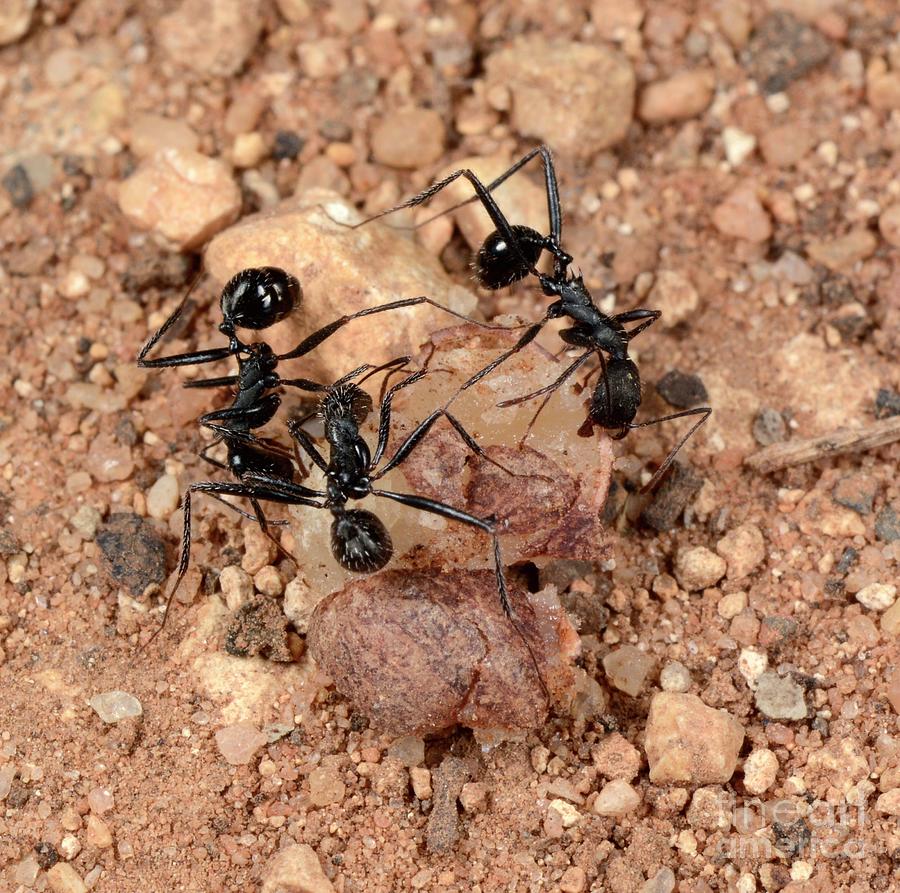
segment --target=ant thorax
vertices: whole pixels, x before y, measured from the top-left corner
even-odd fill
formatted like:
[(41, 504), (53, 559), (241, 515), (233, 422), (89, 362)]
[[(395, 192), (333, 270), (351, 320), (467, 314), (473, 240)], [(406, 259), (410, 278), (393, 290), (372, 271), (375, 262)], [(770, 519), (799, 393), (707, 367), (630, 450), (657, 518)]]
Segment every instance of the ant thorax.
[(323, 399), (320, 408), (320, 414), (327, 424), (331, 421), (346, 420), (352, 420), (357, 427), (365, 420), (373, 408), (371, 396), (355, 384), (347, 383), (330, 389)]

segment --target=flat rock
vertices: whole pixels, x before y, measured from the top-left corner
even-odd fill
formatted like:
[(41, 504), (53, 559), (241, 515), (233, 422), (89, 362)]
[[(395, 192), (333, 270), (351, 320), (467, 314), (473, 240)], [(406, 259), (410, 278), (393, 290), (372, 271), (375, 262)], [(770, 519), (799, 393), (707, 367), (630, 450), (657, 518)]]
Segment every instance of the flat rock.
[(512, 590), (511, 597), (519, 632), (500, 607), (494, 574), (490, 570), (436, 574), (405, 570), (387, 571), (356, 580), (319, 603), (309, 624), (308, 643), (313, 657), (333, 680), (338, 691), (379, 728), (395, 734), (424, 734), (446, 730), (460, 723), (473, 728), (529, 729), (541, 725), (550, 707), (537, 675), (538, 669), (554, 700), (566, 701), (575, 683), (570, 664), (579, 642), (556, 598), (547, 593), (527, 599), (522, 590)]
[(750, 523), (745, 523), (731, 530), (716, 543), (716, 552), (727, 561), (727, 576), (729, 580), (741, 579), (753, 571), (765, 559), (765, 543), (762, 533), (757, 525)]
[(242, 206), (240, 189), (224, 163), (192, 151), (170, 148), (160, 150), (140, 164), (136, 172), (119, 186), (118, 200), (120, 209), (133, 225), (153, 231), (181, 250), (197, 247), (236, 219)]
[[(361, 220), (355, 209), (334, 193), (316, 190), (297, 196), (268, 211), (249, 217), (215, 237), (206, 251), (206, 265), (213, 278), (223, 284), (242, 268), (267, 265), (278, 266), (298, 277), (304, 292), (304, 302), (287, 320), (267, 333), (267, 340), (277, 352), (286, 352), (308, 334), (343, 315), (383, 303), (424, 295), (457, 312), (467, 314), (475, 310), (476, 297), (464, 288), (454, 283), (428, 251), (389, 227), (377, 222), (353, 230), (350, 225)], [(455, 323), (453, 317), (427, 305), (419, 305), (368, 317), (342, 329), (304, 363), (293, 366), (334, 380), (360, 362), (378, 363), (415, 351), (435, 330)]]
[(268, 742), (267, 736), (251, 723), (239, 723), (218, 729), (215, 734), (216, 745), (226, 761), (232, 765), (241, 765), (249, 763), (260, 748)]
[(807, 707), (805, 701), (803, 688), (791, 678), (779, 676), (775, 671), (766, 671), (758, 677), (755, 698), (757, 709), (770, 719), (781, 720), (800, 720), (807, 718)]
[(91, 698), (89, 703), (103, 722), (111, 724), (123, 719), (139, 717), (142, 715), (142, 706), (139, 700), (129, 693), (118, 690), (112, 690), (95, 695)]
[(725, 575), (727, 567), (726, 561), (704, 546), (681, 548), (676, 557), (674, 568), (675, 577), (683, 588), (689, 591), (696, 591), (713, 586)]
[(236, 74), (243, 66), (256, 44), (263, 25), (259, 0), (184, 0), (176, 10), (159, 20), (156, 30), (157, 39), (167, 54), (177, 63), (206, 77), (226, 77)]
[(389, 113), (376, 125), (371, 137), (372, 152), (376, 161), (394, 168), (416, 169), (437, 161), (443, 155), (446, 134), (443, 120), (436, 110), (424, 108), (410, 108)]
[(549, 38), (536, 34), (516, 38), (509, 46), (491, 54), (485, 62), (487, 90), (498, 87), (508, 90), (511, 96), (511, 125), (521, 136), (538, 138), (563, 154), (587, 158), (623, 140), (631, 121), (634, 105), (635, 75), (631, 64), (622, 54), (603, 46)]
[(807, 251), (811, 259), (835, 272), (849, 272), (856, 263), (869, 257), (875, 252), (879, 241), (870, 230), (858, 228), (836, 238), (810, 241)]
[(186, 121), (174, 119), (151, 113), (140, 113), (130, 122), (129, 145), (133, 153), (140, 158), (150, 157), (159, 150), (172, 148), (190, 152), (196, 151), (199, 146), (199, 136)]
[(609, 682), (616, 688), (633, 697), (637, 696), (642, 690), (655, 665), (655, 660), (652, 655), (647, 653), (632, 645), (624, 645), (607, 654), (602, 661)]
[(699, 307), (699, 295), (692, 282), (680, 272), (675, 270), (660, 270), (657, 274), (648, 302), (662, 313), (658, 324), (667, 330), (690, 319)]
[(729, 781), (737, 765), (738, 755), (744, 739), (743, 725), (725, 711), (708, 707), (696, 695), (668, 692), (661, 692), (653, 697), (647, 722), (645, 747), (650, 765), (650, 780), (654, 783), (722, 784)]
[(755, 185), (745, 182), (736, 188), (713, 210), (712, 219), (714, 225), (722, 234), (754, 243), (767, 241), (772, 235), (772, 226), (770, 218), (759, 199)]

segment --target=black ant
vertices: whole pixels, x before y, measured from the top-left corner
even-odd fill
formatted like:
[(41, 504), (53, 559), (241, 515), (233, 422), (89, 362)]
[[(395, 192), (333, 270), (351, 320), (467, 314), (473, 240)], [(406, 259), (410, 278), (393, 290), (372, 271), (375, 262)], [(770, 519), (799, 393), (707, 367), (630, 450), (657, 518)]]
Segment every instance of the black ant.
[(444, 411), (436, 410), (416, 426), (382, 465), (390, 437), (392, 401), (396, 393), (422, 379), (428, 371), (421, 369), (407, 376), (387, 390), (380, 402), (377, 442), (372, 453), (359, 428), (374, 408), (372, 399), (359, 385), (344, 378), (327, 389), (319, 407), (330, 455), (326, 459), (303, 428), (300, 420), (289, 421), (288, 429), (293, 439), (325, 476), (325, 490), (318, 490), (264, 473), (250, 472), (244, 476), (245, 485), (253, 488), (259, 498), (329, 510), (333, 516), (330, 545), (333, 556), (340, 566), (354, 573), (372, 573), (386, 566), (393, 554), (393, 543), (389, 532), (377, 515), (365, 509), (348, 508), (346, 504), (372, 496), (384, 498), (479, 529), (491, 537), (497, 588), (501, 606), (529, 651), (540, 683), (549, 701), (550, 697), (531, 647), (517, 622), (510, 602), (495, 519), (478, 517), (463, 510), (426, 497), (376, 488), (374, 484), (403, 462), (422, 440)]
[[(242, 516), (257, 522), (264, 533), (287, 558), (295, 560), (270, 533), (269, 527), (273, 525), (284, 526), (288, 521), (271, 521), (267, 519), (260, 504), (264, 501), (284, 503), (284, 499), (269, 486), (258, 486), (257, 479), (265, 479), (270, 485), (294, 483), (299, 470), (304, 475), (305, 469), (296, 450), (292, 453), (276, 441), (254, 435), (251, 431), (210, 421), (204, 425), (216, 434), (216, 440), (199, 454), (212, 465), (232, 472), (238, 482), (201, 481), (190, 484), (182, 497), (183, 525), (181, 549), (176, 580), (167, 598), (162, 623), (144, 647), (150, 644), (165, 626), (170, 605), (187, 572), (190, 560), (192, 516), (192, 493), (199, 492), (211, 496)], [(376, 367), (366, 364), (351, 371), (336, 382), (332, 387), (340, 387), (365, 372), (370, 375), (383, 370), (395, 371), (409, 361), (409, 357), (402, 357)], [(220, 462), (205, 455), (206, 449), (223, 441), (227, 449), (227, 463)], [(254, 510), (252, 515), (223, 497), (227, 496), (242, 497), (249, 500)], [(327, 392), (330, 387), (309, 381), (309, 391)]]
[[(468, 379), (445, 406), (535, 339), (550, 319), (569, 318), (575, 324), (559, 333), (566, 344), (587, 349), (554, 382), (532, 393), (500, 402), (498, 406), (512, 406), (541, 396), (545, 397), (525, 432), (524, 439), (553, 393), (595, 354), (603, 373), (592, 394), (588, 417), (577, 433), (589, 437), (594, 425), (615, 432), (614, 439), (622, 439), (631, 430), (687, 416), (702, 416), (678, 442), (643, 490), (650, 490), (668, 469), (678, 451), (711, 414), (711, 407), (698, 407), (640, 423), (633, 422), (642, 399), (642, 385), (636, 364), (628, 355), (630, 341), (660, 317), (661, 311), (638, 308), (611, 316), (602, 312), (596, 305), (581, 276), (569, 272), (573, 259), (561, 246), (562, 217), (556, 173), (549, 149), (543, 145), (527, 153), (486, 187), (470, 169), (458, 169), (410, 199), (354, 225), (358, 227), (395, 211), (420, 205), (461, 177), (471, 182), (475, 195), (440, 213), (445, 214), (478, 199), (490, 217), (496, 229), (485, 239), (474, 260), (475, 275), (482, 286), (492, 291), (515, 283), (531, 275), (537, 278), (545, 295), (554, 299), (539, 322), (529, 326), (514, 345)], [(527, 226), (510, 223), (490, 193), (539, 154), (543, 162), (550, 232), (546, 236)], [(535, 266), (545, 250), (553, 257), (553, 275), (542, 274)], [(627, 331), (626, 324), (639, 323)]]
[[(388, 460), (382, 463), (390, 437), (392, 402), (396, 393), (420, 380), (428, 373), (423, 368), (407, 376), (386, 391), (379, 407), (377, 444), (373, 453), (360, 432), (360, 427), (374, 408), (368, 393), (346, 376), (325, 390), (318, 412), (323, 421), (330, 456), (326, 459), (303, 427), (303, 420), (290, 420), (287, 427), (293, 439), (326, 476), (325, 490), (319, 490), (256, 471), (245, 474), (244, 481), (267, 492), (274, 501), (307, 505), (330, 510), (332, 514), (331, 547), (334, 558), (345, 569), (359, 573), (371, 573), (384, 567), (392, 557), (393, 547), (390, 534), (376, 515), (367, 510), (347, 508), (347, 503), (371, 495), (385, 498), (481, 529), (492, 537), (498, 590), (503, 609), (510, 617), (512, 613), (500, 555), (500, 546), (494, 519), (477, 517), (463, 510), (428, 498), (376, 488), (373, 484), (403, 462), (422, 440), (443, 412), (437, 409), (411, 431)], [(403, 356), (389, 365), (395, 366), (409, 360)]]
[[(198, 365), (234, 357), (238, 363), (238, 374), (185, 382), (185, 388), (206, 388), (233, 386), (237, 389), (231, 406), (201, 415), (199, 423), (221, 435), (201, 452), (201, 457), (221, 467), (207, 457), (206, 451), (225, 438), (222, 427), (245, 434), (273, 420), (282, 398), (272, 391), (279, 387), (293, 387), (306, 392), (321, 393), (327, 386), (305, 378), (285, 379), (277, 374), (279, 362), (305, 356), (351, 321), (378, 313), (421, 304), (429, 304), (458, 318), (485, 328), (499, 328), (469, 318), (424, 296), (394, 301), (345, 315), (315, 331), (288, 352), (277, 355), (266, 342), (244, 343), (237, 335), (236, 328), (263, 330), (284, 319), (302, 301), (302, 290), (297, 279), (276, 266), (243, 269), (225, 284), (220, 301), (223, 319), (218, 329), (230, 339), (228, 346), (151, 359), (147, 355), (179, 318), (186, 305), (190, 291), (158, 330), (148, 340), (138, 355), (138, 365), (147, 368)], [(481, 457), (489, 459), (454, 416), (445, 412), (445, 416), (470, 448)], [(243, 450), (229, 449), (228, 467), (240, 479), (243, 468)], [(286, 455), (285, 449), (275, 442), (256, 438), (254, 444), (264, 443), (270, 451)]]

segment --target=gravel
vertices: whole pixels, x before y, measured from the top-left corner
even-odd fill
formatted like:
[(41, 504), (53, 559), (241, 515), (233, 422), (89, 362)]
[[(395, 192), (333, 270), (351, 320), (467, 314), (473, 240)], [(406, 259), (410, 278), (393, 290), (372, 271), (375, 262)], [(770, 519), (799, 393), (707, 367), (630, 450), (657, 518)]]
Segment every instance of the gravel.
[(124, 719), (140, 717), (143, 713), (143, 709), (139, 700), (132, 694), (117, 690), (112, 690), (94, 695), (89, 701), (90, 705), (95, 711), (103, 722), (112, 724)]

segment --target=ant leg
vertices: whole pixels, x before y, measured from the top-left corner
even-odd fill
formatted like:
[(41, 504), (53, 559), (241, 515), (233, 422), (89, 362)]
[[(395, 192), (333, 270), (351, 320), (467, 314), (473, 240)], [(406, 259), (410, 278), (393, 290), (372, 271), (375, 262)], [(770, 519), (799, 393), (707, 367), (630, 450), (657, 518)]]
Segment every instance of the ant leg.
[(299, 567), (299, 563), (297, 559), (283, 547), (281, 543), (274, 537), (269, 528), (270, 523), (263, 512), (258, 500), (251, 496), (250, 501), (255, 513), (255, 519), (263, 533), (275, 547), (278, 553)]
[[(236, 355), (239, 351), (229, 347), (227, 348), (219, 348), (173, 355), (157, 359), (147, 360), (140, 356), (137, 365), (142, 368), (155, 368), (202, 364), (227, 359)], [(146, 348), (154, 346), (148, 341)]]
[(486, 329), (503, 330), (517, 327), (494, 325), (476, 320), (442, 305), (426, 296), (420, 296), (387, 303), (345, 315), (319, 329), (308, 336), (294, 348), (286, 353), (278, 356), (277, 360), (285, 360), (297, 358), (305, 355), (310, 352), (348, 323), (357, 319), (371, 315), (400, 308), (428, 304), (459, 319)]
[(497, 407), (505, 407), (525, 402), (536, 397), (544, 395), (544, 398), (529, 422), (519, 442), (520, 447), (526, 442), (539, 416), (554, 394), (593, 354), (595, 350), (591, 349), (580, 356), (552, 383), (536, 391), (526, 395), (499, 403)]
[(629, 341), (646, 329), (661, 317), (662, 313), (658, 310), (638, 309), (624, 312), (613, 317), (618, 322), (622, 324), (639, 320), (646, 320), (625, 334)]
[(207, 493), (222, 501), (221, 497), (229, 495), (254, 499), (268, 500), (290, 504), (305, 504), (322, 507), (320, 503), (314, 501), (307, 496), (325, 497), (324, 494), (296, 485), (287, 486), (288, 482), (262, 475), (247, 475), (257, 486), (239, 483), (208, 481), (194, 482), (187, 488), (182, 499), (183, 515), (183, 528), (180, 554), (176, 581), (167, 598), (162, 621), (160, 625), (147, 642), (141, 648), (142, 652), (161, 633), (166, 623), (172, 602), (188, 570), (190, 559), (192, 504), (192, 494), (196, 492)]
[[(428, 373), (423, 369), (412, 374), (390, 387), (382, 399), (379, 411), (378, 433), (377, 444), (371, 460), (371, 467), (376, 467), (383, 456), (389, 440), (391, 417), (392, 402), (394, 394), (422, 379)], [(408, 442), (423, 425), (419, 425), (416, 430), (407, 438)], [(429, 417), (431, 421), (424, 430), (429, 429), (434, 420)], [(423, 431), (419, 438), (425, 435)]]
[(512, 347), (505, 351), (487, 365), (477, 372), (459, 387), (457, 391), (444, 406), (445, 411), (458, 398), (461, 393), (474, 385), (488, 375), (508, 359), (523, 349), (534, 340), (551, 317), (546, 314), (543, 319), (529, 327)]
[(296, 448), (298, 444), (309, 456), (317, 466), (324, 472), (328, 470), (328, 463), (314, 443), (311, 438), (302, 428), (303, 421), (299, 420), (293, 420), (288, 422), (287, 427)]
[(703, 423), (704, 424), (713, 411), (711, 407), (698, 407), (692, 409), (679, 412), (641, 423), (632, 423), (628, 425), (625, 431), (641, 428), (684, 417), (695, 415), (702, 416), (686, 433), (669, 453), (663, 463), (657, 470), (647, 484), (641, 488), (641, 493), (645, 493), (654, 488), (673, 461), (678, 452)]
[[(206, 495), (216, 500), (239, 515), (251, 521), (258, 522), (258, 517), (254, 514), (249, 513), (233, 503), (214, 493), (207, 492)], [(267, 524), (271, 526), (287, 526), (290, 522), (286, 520), (267, 520)]]
[(187, 381), (182, 385), (186, 388), (209, 388), (238, 385), (239, 381), (239, 376), (235, 374), (221, 377)]
[[(481, 458), (493, 464), (509, 475), (514, 473), (486, 454), (457, 418), (446, 409), (442, 408), (434, 411), (410, 433), (381, 470), (372, 476), (373, 480), (381, 478), (405, 459), (422, 440), (440, 416), (445, 416), (469, 449)], [(416, 372), (391, 387), (383, 399), (380, 407), (378, 439), (376, 449), (371, 460), (371, 467), (376, 468), (384, 454), (389, 440), (392, 400), (396, 392), (420, 380), (426, 375), (425, 369)]]
[(505, 400), (497, 404), (498, 407), (503, 408), (522, 403), (543, 395), (551, 395), (589, 359), (595, 353), (593, 348), (581, 355), (572, 363), (551, 383), (535, 391), (518, 397)]
[(281, 403), (281, 398), (276, 394), (269, 394), (250, 407), (240, 407), (234, 406), (212, 411), (203, 415), (199, 419), (199, 425), (211, 428), (210, 423), (222, 421), (238, 421), (250, 428), (258, 428), (268, 423), (275, 415)]

